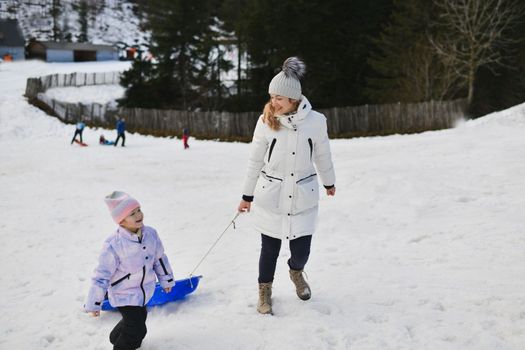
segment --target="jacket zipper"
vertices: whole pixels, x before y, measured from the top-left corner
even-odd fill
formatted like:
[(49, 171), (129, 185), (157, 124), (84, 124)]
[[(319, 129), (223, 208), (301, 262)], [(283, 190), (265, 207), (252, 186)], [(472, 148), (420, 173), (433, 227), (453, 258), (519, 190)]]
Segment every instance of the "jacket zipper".
[(312, 139), (310, 138), (308, 138), (308, 141), (310, 149), (310, 160), (312, 159), (313, 145)]
[(146, 298), (145, 291), (143, 285), (144, 280), (145, 276), (145, 271), (146, 267), (144, 265), (143, 268), (143, 274), (140, 286), (143, 294), (143, 306), (145, 306), (145, 296)]
[(121, 278), (111, 284), (112, 287), (120, 283), (126, 279), (130, 279), (129, 278), (131, 274), (129, 272), (128, 274)]
[(270, 160), (274, 147), (276, 143), (276, 139), (275, 137), (272, 141), (272, 142), (270, 146), (268, 158), (268, 162), (270, 162)]

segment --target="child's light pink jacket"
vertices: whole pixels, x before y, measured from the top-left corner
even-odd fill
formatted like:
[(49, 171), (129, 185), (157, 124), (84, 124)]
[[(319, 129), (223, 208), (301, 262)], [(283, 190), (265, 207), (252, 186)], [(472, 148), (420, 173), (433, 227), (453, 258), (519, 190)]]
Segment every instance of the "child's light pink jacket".
[(112, 306), (143, 306), (149, 301), (153, 294), (157, 277), (163, 289), (174, 285), (173, 272), (164, 251), (162, 243), (155, 229), (144, 225), (142, 229), (142, 240), (122, 227), (118, 228), (104, 243), (102, 251), (99, 257), (99, 261), (92, 278), (92, 284), (84, 307), (86, 311), (97, 311), (101, 309), (101, 305), (106, 293)]

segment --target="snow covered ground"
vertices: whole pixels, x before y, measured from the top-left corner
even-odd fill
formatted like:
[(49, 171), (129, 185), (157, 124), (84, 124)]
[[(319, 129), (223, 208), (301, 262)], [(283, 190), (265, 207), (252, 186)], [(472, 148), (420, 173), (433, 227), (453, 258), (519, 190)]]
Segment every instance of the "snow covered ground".
[[(261, 316), (256, 313), (259, 235), (250, 228), (250, 215), (241, 215), (196, 273), (205, 275), (197, 291), (184, 301), (149, 310), (148, 332), (141, 349), (460, 349), (485, 350), (525, 348), (525, 108), (525, 104), (446, 130), (415, 135), (366, 138), (331, 141), (338, 180), (335, 198), (321, 198), (320, 221), (307, 271), (314, 297), (306, 303), (296, 298), (286, 267), (287, 249), (282, 250), (274, 286), (274, 316)], [(125, 70), (127, 63), (44, 64), (36, 61), (0, 65), (0, 230), (2, 241), (0, 248), (0, 297), (0, 349), (109, 349), (108, 334), (120, 317), (113, 312), (94, 319), (81, 311), (101, 243), (115, 229), (102, 198), (115, 189), (127, 191), (141, 201), (146, 223), (159, 230), (177, 278), (185, 278), (234, 216), (249, 149), (248, 144), (190, 140), (190, 149), (184, 152), (181, 140), (128, 134), (126, 148), (97, 145), (100, 132), (113, 139), (114, 130), (86, 129), (84, 135), (89, 147), (82, 148), (69, 144), (75, 126), (65, 125), (24, 102), (25, 78), (59, 72)]]
[(75, 103), (82, 103), (87, 104), (94, 103), (105, 104), (124, 97), (125, 93), (124, 87), (117, 85), (93, 85), (95, 86), (72, 87), (65, 87), (48, 89), (45, 94), (49, 97), (62, 102)]

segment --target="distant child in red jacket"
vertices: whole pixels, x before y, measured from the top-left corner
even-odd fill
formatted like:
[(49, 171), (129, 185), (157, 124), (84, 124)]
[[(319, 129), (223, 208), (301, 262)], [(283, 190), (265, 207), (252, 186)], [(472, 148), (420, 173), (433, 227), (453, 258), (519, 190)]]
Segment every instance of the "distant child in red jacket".
[(184, 128), (182, 137), (184, 148), (185, 149), (189, 148), (188, 141), (190, 133), (189, 129), (188, 128)]

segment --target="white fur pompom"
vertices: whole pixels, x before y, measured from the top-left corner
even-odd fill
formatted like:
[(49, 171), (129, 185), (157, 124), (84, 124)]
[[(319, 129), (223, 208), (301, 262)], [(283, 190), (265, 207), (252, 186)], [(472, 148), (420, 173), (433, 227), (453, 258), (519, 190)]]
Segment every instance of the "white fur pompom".
[(288, 57), (284, 62), (282, 68), (282, 70), (285, 75), (285, 76), (294, 78), (298, 80), (304, 75), (306, 70), (306, 66), (304, 62), (300, 59), (297, 57)]

